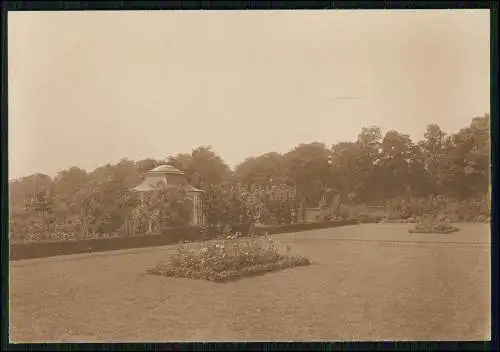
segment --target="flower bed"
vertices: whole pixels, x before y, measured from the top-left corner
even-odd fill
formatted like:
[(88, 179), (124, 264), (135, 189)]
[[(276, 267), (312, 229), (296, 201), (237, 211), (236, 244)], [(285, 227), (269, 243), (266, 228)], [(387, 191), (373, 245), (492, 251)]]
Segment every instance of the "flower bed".
[[(179, 247), (176, 254), (169, 257), (166, 262), (148, 270), (149, 274), (180, 278), (203, 279), (218, 282), (225, 282), (247, 277), (311, 264), (307, 258), (300, 256), (293, 256), (280, 253), (278, 243), (269, 236), (264, 237), (239, 239), (235, 237), (203, 243), (200, 247), (193, 244), (186, 244)], [(291, 248), (287, 247), (288, 253)]]
[(447, 234), (459, 231), (457, 227), (452, 226), (451, 223), (444, 221), (439, 221), (431, 220), (427, 219), (420, 223), (415, 226), (414, 228), (409, 230), (409, 233), (430, 233), (443, 234)]

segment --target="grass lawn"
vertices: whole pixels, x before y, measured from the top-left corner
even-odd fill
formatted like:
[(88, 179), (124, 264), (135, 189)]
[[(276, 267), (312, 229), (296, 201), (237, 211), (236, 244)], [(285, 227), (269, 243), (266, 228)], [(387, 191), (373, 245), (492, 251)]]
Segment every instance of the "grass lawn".
[(67, 341), (85, 341), (276, 340), (484, 340), (490, 337), (490, 232), (488, 224), (457, 224), (462, 231), (445, 235), (407, 233), (412, 224), (367, 224), (272, 236), (285, 244), (290, 243), (293, 253), (307, 256), (314, 264), (223, 284), (200, 280), (167, 278), (145, 274), (145, 270), (161, 262), (167, 253), (173, 252), (173, 246), (15, 261), (10, 263), (10, 339), (14, 342)]

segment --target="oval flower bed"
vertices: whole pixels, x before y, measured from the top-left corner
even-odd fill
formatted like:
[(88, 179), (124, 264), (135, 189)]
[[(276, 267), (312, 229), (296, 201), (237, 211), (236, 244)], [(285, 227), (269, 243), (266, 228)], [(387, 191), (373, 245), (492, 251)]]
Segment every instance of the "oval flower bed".
[[(168, 258), (166, 262), (158, 265), (154, 268), (147, 270), (150, 274), (181, 278), (202, 279), (218, 282), (225, 282), (242, 278), (281, 270), (311, 264), (307, 257), (286, 255), (280, 253), (277, 242), (272, 240), (270, 236), (240, 239), (232, 236), (225, 239), (207, 242), (198, 247), (193, 243), (179, 246), (176, 253)], [(290, 249), (287, 245), (288, 253)]]
[(453, 226), (448, 222), (438, 221), (440, 222), (430, 221), (429, 220), (418, 224), (412, 229), (409, 230), (409, 233), (430, 233), (443, 234), (447, 234), (455, 232), (460, 231), (459, 228)]

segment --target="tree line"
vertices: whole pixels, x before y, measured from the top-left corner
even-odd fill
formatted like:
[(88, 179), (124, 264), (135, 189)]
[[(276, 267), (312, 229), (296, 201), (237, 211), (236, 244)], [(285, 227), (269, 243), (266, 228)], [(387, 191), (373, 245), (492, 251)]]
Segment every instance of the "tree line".
[[(483, 199), (488, 194), (490, 182), (490, 115), (486, 114), (472, 119), (469, 125), (452, 134), (447, 134), (436, 124), (428, 125), (422, 140), (414, 141), (407, 135), (391, 130), (383, 134), (381, 129), (375, 126), (363, 127), (354, 141), (337, 143), (330, 146), (317, 142), (299, 145), (286, 153), (271, 152), (246, 159), (232, 170), (210, 146), (201, 146), (190, 152), (169, 157), (165, 160), (145, 159), (136, 162), (126, 159), (99, 167), (91, 172), (75, 167), (59, 172), (54, 178), (38, 173), (10, 182), (11, 233), (37, 232), (44, 233), (77, 226), (80, 233), (101, 233), (121, 231), (150, 231), (154, 228), (187, 224), (190, 206), (181, 190), (164, 189), (150, 195), (147, 202), (140, 202), (136, 195), (128, 190), (142, 181), (147, 171), (166, 162), (184, 171), (187, 182), (206, 191), (208, 223), (227, 221), (247, 221), (254, 215), (248, 208), (256, 207), (274, 209), (274, 217), (287, 217), (279, 212), (299, 205), (312, 207), (318, 204), (327, 190), (336, 190), (344, 204), (382, 203), (397, 199), (417, 199), (441, 196), (460, 201)], [(256, 184), (262, 189), (277, 187), (294, 190), (295, 199), (268, 199), (266, 204), (258, 204), (253, 194)]]

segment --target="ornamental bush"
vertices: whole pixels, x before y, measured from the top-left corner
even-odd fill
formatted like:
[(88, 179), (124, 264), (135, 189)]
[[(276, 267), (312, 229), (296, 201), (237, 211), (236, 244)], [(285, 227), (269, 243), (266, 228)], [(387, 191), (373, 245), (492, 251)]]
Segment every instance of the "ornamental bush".
[(460, 231), (457, 227), (452, 226), (450, 221), (447, 219), (443, 220), (431, 217), (425, 218), (413, 228), (408, 231), (411, 233), (432, 233), (445, 234)]

